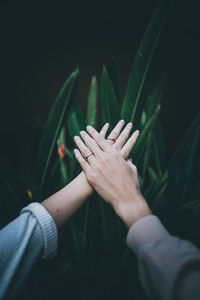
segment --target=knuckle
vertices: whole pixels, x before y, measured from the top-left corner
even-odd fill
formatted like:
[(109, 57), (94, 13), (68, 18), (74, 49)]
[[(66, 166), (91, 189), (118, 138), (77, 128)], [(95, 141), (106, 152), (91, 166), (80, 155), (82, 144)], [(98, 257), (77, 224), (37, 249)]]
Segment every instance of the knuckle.
[(83, 157), (86, 157), (88, 154), (88, 150), (87, 152), (85, 148), (84, 150), (81, 151)]
[(136, 173), (137, 172), (137, 168), (133, 163), (133, 169)]
[(91, 133), (94, 134), (95, 134), (95, 132), (94, 128), (91, 127), (90, 130)]

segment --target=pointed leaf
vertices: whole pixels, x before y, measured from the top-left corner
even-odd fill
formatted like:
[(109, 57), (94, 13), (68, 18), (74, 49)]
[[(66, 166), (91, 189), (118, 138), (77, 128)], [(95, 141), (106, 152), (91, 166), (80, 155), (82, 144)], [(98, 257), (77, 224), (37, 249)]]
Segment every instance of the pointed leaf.
[(112, 56), (111, 61), (107, 69), (108, 73), (110, 78), (116, 95), (118, 102), (120, 102), (120, 101), (119, 84), (118, 79), (116, 67), (114, 57), (113, 58)]
[(172, 156), (168, 165), (168, 169), (170, 173), (170, 174), (174, 174), (174, 173), (176, 170), (175, 166), (177, 165), (177, 164), (184, 156), (191, 144), (191, 140), (193, 139), (195, 129), (200, 123), (200, 113), (199, 113), (189, 128), (186, 132), (176, 149)]
[(66, 112), (71, 101), (74, 97), (74, 95), (78, 81), (79, 71), (75, 70), (68, 79), (60, 91), (58, 95), (52, 108), (45, 126), (44, 132), (40, 142), (39, 148), (36, 159), (35, 168), (33, 175), (33, 179), (34, 183), (39, 189), (41, 191), (43, 187), (47, 173), (48, 168), (53, 152), (56, 142), (58, 136), (63, 124), (65, 120)]
[(146, 106), (147, 120), (152, 115), (156, 108), (159, 104), (163, 94), (163, 90), (166, 78), (166, 75), (163, 75), (156, 87), (152, 95), (148, 95), (150, 96), (147, 99)]
[(158, 117), (160, 110), (160, 104), (156, 109), (155, 113), (152, 116), (148, 121), (145, 126), (140, 135), (135, 146), (134, 147), (132, 152), (131, 155), (136, 158), (136, 161), (138, 161), (140, 156), (142, 155), (142, 151), (144, 150), (146, 143), (147, 137), (153, 128)]
[(120, 111), (118, 101), (111, 80), (105, 67), (104, 66), (101, 81), (101, 91), (102, 107), (102, 111), (103, 125), (107, 122), (109, 122), (111, 126), (112, 129), (120, 119)]
[(146, 81), (147, 76), (150, 71), (151, 63), (153, 58), (164, 26), (166, 22), (171, 1), (163, 0), (158, 5), (143, 38), (138, 51), (131, 73), (128, 83), (127, 89), (122, 108), (121, 117), (126, 121), (135, 121), (136, 109), (137, 111), (137, 118), (139, 118), (140, 114), (138, 110), (138, 103), (141, 111), (143, 104), (141, 101), (146, 99), (141, 99), (145, 87)]
[(97, 81), (95, 76), (93, 76), (91, 82), (88, 99), (87, 114), (87, 124), (93, 126), (97, 125), (96, 124), (97, 114), (97, 102), (98, 90)]
[(200, 143), (200, 124), (198, 125), (194, 133), (194, 137), (193, 142), (191, 145), (190, 150), (188, 156), (186, 161), (185, 159), (185, 171), (186, 179), (185, 184), (183, 190), (183, 197), (182, 201), (184, 202), (187, 201), (190, 195), (192, 190), (196, 183), (196, 181), (197, 175), (199, 171), (196, 166), (196, 163), (199, 157)]
[(72, 139), (72, 141), (75, 135), (80, 135), (80, 132), (81, 130), (85, 130), (86, 127), (86, 123), (82, 113), (79, 107), (75, 101), (73, 101), (70, 106), (67, 113), (67, 122), (70, 135)]
[[(184, 137), (178, 146), (180, 152), (176, 152), (176, 162), (173, 157), (174, 164), (173, 167), (170, 163), (168, 183), (168, 190), (169, 200), (167, 204), (169, 209), (173, 209), (179, 206), (185, 202), (190, 200), (191, 195), (197, 179), (197, 175), (199, 171), (197, 167), (196, 163), (199, 157), (200, 143), (200, 124), (196, 124), (198, 117), (197, 118), (192, 125), (186, 133)], [(176, 197), (178, 193), (179, 197)], [(188, 132), (190, 133), (188, 136)]]

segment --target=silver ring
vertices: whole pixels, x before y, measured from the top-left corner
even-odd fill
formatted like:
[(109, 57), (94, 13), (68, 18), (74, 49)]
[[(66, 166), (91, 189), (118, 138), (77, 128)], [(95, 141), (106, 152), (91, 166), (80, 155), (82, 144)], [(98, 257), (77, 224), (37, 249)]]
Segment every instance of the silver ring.
[(92, 153), (90, 153), (86, 158), (85, 156), (85, 160), (88, 161), (88, 159), (91, 155), (95, 155)]

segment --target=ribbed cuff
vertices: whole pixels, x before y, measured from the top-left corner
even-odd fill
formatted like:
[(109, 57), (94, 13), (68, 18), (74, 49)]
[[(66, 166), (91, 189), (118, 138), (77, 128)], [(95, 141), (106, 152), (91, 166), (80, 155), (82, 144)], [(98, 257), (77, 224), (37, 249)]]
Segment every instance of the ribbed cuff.
[(50, 258), (56, 255), (57, 249), (58, 234), (56, 225), (52, 217), (43, 205), (37, 202), (35, 202), (30, 204), (21, 210), (20, 214), (24, 213), (25, 212), (29, 212), (33, 214), (37, 221), (39, 225), (43, 235), (44, 246), (43, 251), (42, 257), (45, 258)]
[(134, 223), (131, 227), (128, 232), (127, 239), (127, 245), (131, 248), (133, 252), (137, 255), (141, 247), (146, 244), (154, 243), (161, 239), (168, 237), (169, 235), (168, 231), (165, 228), (161, 223), (158, 217), (157, 217), (153, 215), (149, 215), (151, 216), (146, 216), (140, 219)]

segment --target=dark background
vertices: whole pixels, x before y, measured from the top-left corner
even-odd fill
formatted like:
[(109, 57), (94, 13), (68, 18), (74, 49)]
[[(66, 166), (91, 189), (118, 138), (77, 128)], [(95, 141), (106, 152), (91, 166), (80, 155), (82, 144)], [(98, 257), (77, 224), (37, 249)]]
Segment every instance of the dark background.
[[(95, 74), (100, 78), (103, 64), (108, 63), (111, 56), (115, 57), (119, 76), (121, 97), (123, 99), (126, 85), (137, 49), (145, 30), (152, 15), (157, 1), (153, 0), (111, 1), (91, 1), (64, 1), (45, 2), (27, 1), (0, 1), (0, 71), (1, 75), (0, 79), (1, 87), (0, 92), (1, 106), (0, 129), (1, 143), (0, 152), (1, 158), (10, 162), (17, 171), (22, 180), (26, 182), (39, 140), (43, 126), (57, 94), (62, 85), (71, 72), (79, 65), (81, 73), (79, 89), (77, 99), (85, 113), (85, 105), (91, 76)], [(199, 47), (200, 22), (198, 1), (181, 1), (176, 1), (161, 40), (158, 53), (155, 81), (165, 72), (167, 73), (167, 81), (163, 98), (161, 115), (166, 139), (167, 151), (169, 155), (200, 108), (199, 102), (200, 94), (199, 88), (200, 84), (199, 72), (200, 68)]]

